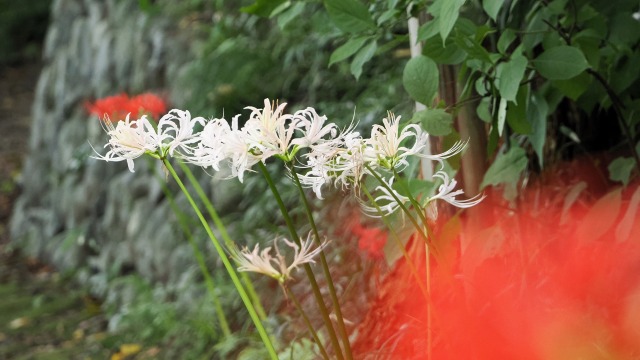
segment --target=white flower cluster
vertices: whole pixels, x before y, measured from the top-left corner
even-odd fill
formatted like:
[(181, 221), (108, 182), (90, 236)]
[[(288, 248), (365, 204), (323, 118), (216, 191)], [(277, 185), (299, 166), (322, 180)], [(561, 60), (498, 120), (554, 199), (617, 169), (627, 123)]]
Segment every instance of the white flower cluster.
[[(403, 203), (410, 201), (407, 197), (396, 192), (392, 187), (394, 175), (407, 168), (411, 155), (438, 162), (442, 167), (434, 176), (443, 182), (435, 195), (429, 197), (428, 201), (440, 199), (460, 208), (470, 207), (481, 201), (481, 197), (464, 200), (455, 199), (462, 190), (454, 190), (456, 183), (442, 168), (444, 160), (461, 152), (467, 144), (459, 141), (450, 149), (438, 155), (427, 155), (423, 153), (429, 135), (414, 123), (400, 127), (400, 118), (390, 113), (381, 125), (373, 125), (370, 138), (362, 138), (353, 125), (340, 132), (336, 124), (327, 122), (326, 116), (321, 116), (311, 107), (289, 114), (284, 113), (285, 104), (277, 105), (265, 99), (263, 108), (247, 107), (252, 112), (243, 125), (239, 126), (239, 115), (234, 117), (230, 123), (224, 119), (191, 118), (189, 112), (174, 109), (160, 119), (157, 128), (145, 117), (131, 121), (127, 118), (115, 125), (105, 120), (105, 130), (111, 138), (105, 146), (111, 148), (106, 154), (95, 157), (107, 161), (126, 161), (133, 172), (133, 159), (146, 154), (162, 159), (168, 156), (175, 156), (193, 164), (218, 171), (224, 168), (230, 169), (231, 177), (236, 177), (242, 182), (246, 171), (251, 171), (252, 166), (273, 157), (279, 158), (288, 164), (290, 169), (295, 165), (300, 172), (301, 185), (312, 189), (318, 198), (322, 198), (322, 189), (327, 185), (345, 188), (359, 186), (365, 175), (391, 174), (375, 191), (383, 193), (375, 199), (385, 213), (390, 214), (399, 208), (398, 200)], [(369, 212), (376, 212), (375, 208), (364, 208)]]

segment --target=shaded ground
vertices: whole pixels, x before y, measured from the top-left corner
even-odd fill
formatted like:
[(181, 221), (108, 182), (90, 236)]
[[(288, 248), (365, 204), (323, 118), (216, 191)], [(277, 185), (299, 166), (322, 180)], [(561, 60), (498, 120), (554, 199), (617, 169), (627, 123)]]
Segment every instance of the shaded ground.
[(73, 284), (48, 267), (34, 260), (22, 257), (10, 245), (8, 226), (12, 208), (19, 191), (17, 183), (22, 162), (27, 152), (31, 107), (40, 66), (34, 63), (0, 69), (0, 146), (0, 359), (62, 359), (89, 358), (104, 359), (110, 356), (115, 359), (122, 358), (115, 340), (105, 334), (106, 321), (97, 304), (82, 291), (73, 289)]

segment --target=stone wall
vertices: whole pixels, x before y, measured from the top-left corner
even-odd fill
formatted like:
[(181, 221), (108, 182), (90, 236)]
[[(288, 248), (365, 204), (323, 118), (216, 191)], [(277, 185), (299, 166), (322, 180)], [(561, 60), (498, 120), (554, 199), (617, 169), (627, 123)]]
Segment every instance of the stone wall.
[(93, 151), (91, 145), (104, 154), (102, 146), (107, 140), (97, 118), (87, 114), (84, 105), (86, 101), (123, 92), (134, 95), (146, 91), (162, 92), (176, 105), (185, 92), (169, 87), (180, 79), (191, 59), (189, 45), (169, 19), (150, 15), (139, 10), (136, 1), (98, 0), (55, 0), (43, 54), (43, 68), (38, 82), (32, 113), (32, 129), (28, 154), (22, 176), (22, 193), (17, 202), (11, 223), (11, 234), (16, 244), (28, 254), (52, 263), (61, 269), (83, 269), (79, 275), (99, 294), (104, 294), (112, 277), (135, 271), (151, 281), (167, 284), (182, 284), (197, 273), (191, 249), (175, 225), (174, 216), (162, 191), (160, 179), (153, 176), (154, 172), (160, 173), (159, 164), (137, 160), (134, 174), (128, 171), (125, 163), (108, 163), (91, 158)]

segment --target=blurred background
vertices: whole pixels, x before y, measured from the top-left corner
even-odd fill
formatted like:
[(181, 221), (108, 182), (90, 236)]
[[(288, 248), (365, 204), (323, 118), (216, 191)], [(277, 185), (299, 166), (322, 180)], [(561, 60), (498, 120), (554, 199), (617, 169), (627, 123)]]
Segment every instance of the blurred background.
[[(461, 1), (451, 25), (452, 36), (445, 42), (432, 20), (444, 22), (445, 16), (432, 9), (443, 1), (378, 0), (365, 3), (372, 20), (361, 26), (345, 20), (340, 10), (356, 16), (359, 8), (342, 9), (335, 1), (117, 0), (0, 0), (0, 295), (0, 358), (22, 359), (123, 358), (262, 358), (262, 346), (251, 333), (244, 309), (220, 263), (184, 198), (155, 162), (137, 161), (135, 174), (128, 171), (125, 163), (107, 163), (91, 158), (107, 140), (97, 115), (89, 113), (90, 106), (105, 97), (151, 93), (159, 96), (168, 108), (188, 109), (192, 115), (210, 118), (240, 113), (246, 105), (260, 107), (266, 98), (287, 102), (290, 111), (312, 106), (343, 128), (355, 119), (363, 131), (392, 111), (434, 130), (433, 148), (440, 151), (460, 138), (472, 138), (467, 157), (451, 161), (468, 196), (476, 195), (482, 189), (496, 199), (489, 202), (496, 218), (513, 216), (512, 210), (535, 204), (535, 209), (590, 204), (614, 187), (624, 187), (619, 219), (639, 204), (630, 197), (637, 183), (639, 147), (638, 137), (640, 33), (638, 1)], [(379, 288), (395, 291), (381, 280), (398, 256), (382, 252), (387, 237), (379, 231), (381, 224), (358, 215), (357, 203), (338, 192), (313, 206), (332, 241), (330, 259), (347, 317), (355, 326), (385, 321), (367, 314)], [(285, 227), (263, 181), (251, 175), (242, 183), (221, 180), (201, 171), (196, 175), (235, 238), (245, 244), (263, 243)], [(303, 328), (276, 283), (255, 276), (257, 289), (270, 295), (262, 297), (270, 328), (282, 344), (295, 343)], [(421, 86), (431, 79), (438, 95), (423, 101), (440, 116), (438, 121), (413, 117), (416, 101), (424, 98), (411, 84), (409, 17), (423, 24), (416, 36), (429, 45), (420, 51), (440, 76), (416, 75)], [(235, 336), (223, 337), (188, 240), (191, 235), (204, 254)], [(281, 168), (269, 165), (294, 216), (304, 216), (295, 192)], [(504, 259), (498, 250), (508, 242), (489, 242), (472, 261)], [(525, 192), (534, 184), (555, 189), (551, 200)], [(521, 72), (513, 69), (516, 57), (525, 59)], [(294, 284), (300, 294), (309, 294), (306, 283)], [(384, 312), (390, 303), (378, 302), (372, 307)], [(454, 258), (464, 253), (457, 242)], [(554, 56), (548, 49), (564, 49)], [(183, 231), (185, 222), (194, 234)]]

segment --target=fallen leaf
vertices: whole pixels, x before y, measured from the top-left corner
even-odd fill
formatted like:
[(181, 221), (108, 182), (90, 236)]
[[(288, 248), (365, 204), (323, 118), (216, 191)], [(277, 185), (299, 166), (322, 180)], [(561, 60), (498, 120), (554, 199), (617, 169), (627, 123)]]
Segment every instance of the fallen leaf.
[(26, 317), (21, 317), (15, 319), (10, 322), (9, 327), (12, 329), (18, 329), (29, 325), (30, 323), (30, 319)]

